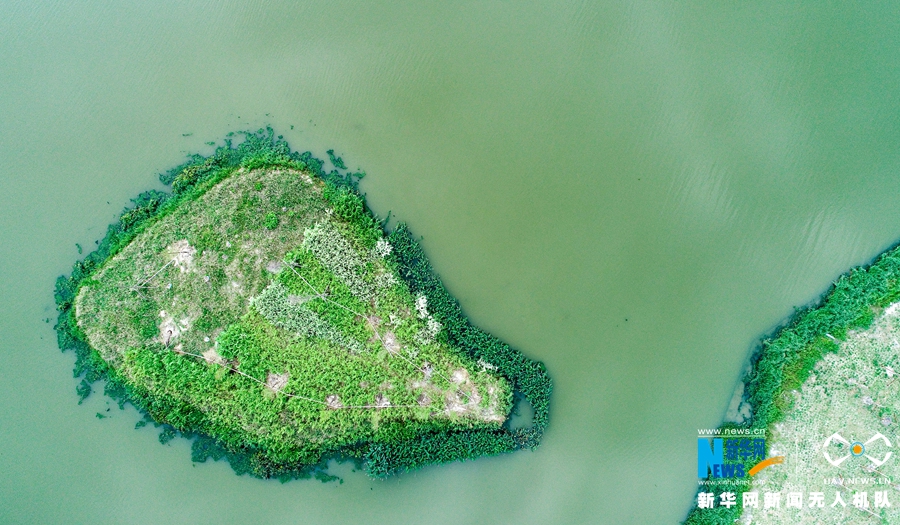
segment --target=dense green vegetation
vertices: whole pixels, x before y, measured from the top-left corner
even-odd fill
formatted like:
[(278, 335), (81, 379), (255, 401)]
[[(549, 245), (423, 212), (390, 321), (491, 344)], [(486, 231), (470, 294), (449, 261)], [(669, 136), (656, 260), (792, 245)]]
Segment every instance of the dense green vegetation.
[[(193, 460), (228, 459), (235, 471), (265, 477), (329, 477), (322, 470), (328, 457), (352, 458), (377, 477), (426, 465), (537, 446), (548, 419), (551, 382), (544, 368), (471, 324), (432, 271), (421, 249), (403, 224), (386, 237), (381, 224), (368, 209), (355, 184), (362, 174), (322, 171), (323, 163), (308, 153), (295, 153), (269, 129), (246, 134), (237, 146), (230, 139), (210, 157), (192, 156), (187, 163), (159, 176), (173, 193), (147, 192), (135, 199), (91, 254), (75, 264), (71, 276), (56, 280), (59, 347), (75, 350), (80, 399), (90, 395), (94, 381), (105, 380), (105, 393), (145, 411), (149, 420), (164, 427), (159, 439), (165, 443), (178, 433), (194, 438)], [(512, 430), (503, 426), (511, 410), (514, 390), (521, 392), (536, 409), (533, 428)], [(345, 164), (330, 152), (331, 163), (343, 170)]]
[[(838, 349), (837, 341), (845, 340), (849, 330), (868, 328), (877, 312), (900, 299), (900, 247), (895, 246), (877, 257), (870, 266), (853, 269), (836, 280), (817, 305), (798, 310), (788, 323), (776, 331), (773, 336), (763, 339), (759, 350), (754, 354), (751, 371), (745, 379), (745, 398), (753, 406), (752, 417), (743, 427), (771, 429), (791, 408), (794, 397), (790, 393), (800, 387), (823, 356)], [(741, 505), (730, 508), (693, 509), (684, 523), (691, 525), (731, 524), (741, 516)], [(735, 491), (740, 502), (742, 490), (732, 485), (703, 485), (703, 491), (718, 494), (724, 491)]]

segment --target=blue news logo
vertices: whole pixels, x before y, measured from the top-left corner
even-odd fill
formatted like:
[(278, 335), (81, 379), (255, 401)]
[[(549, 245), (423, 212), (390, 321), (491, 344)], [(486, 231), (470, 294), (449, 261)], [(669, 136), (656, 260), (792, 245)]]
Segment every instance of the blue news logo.
[(748, 466), (754, 464), (765, 457), (765, 440), (760, 438), (728, 438), (716, 437), (711, 439), (702, 437), (698, 439), (698, 478), (744, 478), (751, 470)]

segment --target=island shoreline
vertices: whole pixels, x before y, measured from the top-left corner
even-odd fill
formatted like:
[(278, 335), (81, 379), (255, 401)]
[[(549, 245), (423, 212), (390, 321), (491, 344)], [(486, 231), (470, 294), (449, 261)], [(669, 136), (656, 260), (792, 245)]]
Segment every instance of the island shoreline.
[[(543, 364), (529, 359), (491, 335), (473, 326), (433, 271), (422, 249), (406, 225), (401, 223), (387, 236), (394, 248), (401, 276), (412, 291), (426, 296), (435, 316), (447, 329), (453, 348), (495, 367), (534, 408), (533, 425), (528, 428), (491, 430), (481, 429), (424, 434), (398, 443), (363, 443), (324, 452), (316, 464), (281, 464), (268, 460), (265, 451), (235, 449), (196, 429), (164, 426), (159, 441), (166, 442), (179, 434), (192, 439), (192, 459), (197, 462), (226, 458), (237, 473), (284, 480), (314, 476), (323, 480), (334, 479), (327, 472), (327, 462), (332, 459), (351, 460), (374, 477), (381, 478), (433, 464), (497, 454), (538, 447), (549, 420), (549, 405), (552, 383)], [(75, 263), (71, 275), (58, 277), (54, 294), (59, 315), (56, 327), (59, 346), (63, 351), (71, 349), (76, 353), (75, 377), (83, 377), (76, 390), (82, 400), (92, 393), (95, 381), (105, 381), (104, 393), (118, 401), (120, 406), (130, 402), (146, 416), (138, 427), (154, 421), (145, 402), (88, 343), (76, 322), (74, 304), (81, 285), (144, 230), (185, 202), (195, 199), (239, 169), (284, 168), (301, 170), (342, 191), (358, 197), (363, 203), (362, 220), (377, 223), (383, 231), (386, 221), (379, 221), (366, 205), (356, 183), (365, 173), (324, 172), (324, 163), (308, 153), (295, 153), (280, 136), (276, 138), (271, 127), (257, 131), (233, 134), (210, 156), (193, 155), (186, 163), (160, 175), (160, 181), (172, 187), (172, 193), (146, 191), (133, 200), (134, 206), (125, 209), (117, 222), (108, 227), (106, 236), (97, 243), (97, 249)], [(236, 135), (244, 140), (235, 146), (232, 139)]]

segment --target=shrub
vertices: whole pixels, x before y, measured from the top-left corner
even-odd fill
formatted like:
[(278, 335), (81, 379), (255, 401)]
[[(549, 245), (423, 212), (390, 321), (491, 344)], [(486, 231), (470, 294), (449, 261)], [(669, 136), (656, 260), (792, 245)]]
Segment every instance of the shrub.
[(265, 227), (270, 230), (274, 230), (278, 226), (279, 222), (277, 215), (273, 212), (270, 212), (265, 215), (264, 222)]

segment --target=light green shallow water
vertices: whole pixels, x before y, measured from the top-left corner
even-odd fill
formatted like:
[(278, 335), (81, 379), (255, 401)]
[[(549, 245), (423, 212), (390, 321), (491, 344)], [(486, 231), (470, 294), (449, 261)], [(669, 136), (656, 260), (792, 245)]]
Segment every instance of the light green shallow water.
[[(850, 266), (865, 262), (900, 237), (900, 10), (896, 3), (868, 4), (863, 11), (813, 1), (802, 7), (715, 2), (526, 4), (521, 2), (303, 3), (253, 2), (49, 3), (18, 1), (0, 3), (0, 498), (2, 523), (675, 523), (686, 514), (695, 491), (696, 429), (718, 424), (755, 340)], [(540, 450), (433, 468), (380, 483), (340, 467), (345, 484), (267, 482), (233, 475), (225, 463), (191, 465), (186, 441), (160, 446), (152, 429), (135, 430), (136, 412), (112, 410), (107, 420), (93, 417), (109, 404), (99, 395), (77, 406), (71, 354), (59, 354), (51, 326), (53, 280), (76, 259), (75, 242), (90, 247), (130, 197), (158, 184), (154, 175), (231, 130), (271, 124), (296, 146), (321, 155), (329, 146), (369, 174), (362, 185), (374, 209), (409, 221), (445, 281), (475, 322), (548, 365), (555, 382), (551, 425)]]

